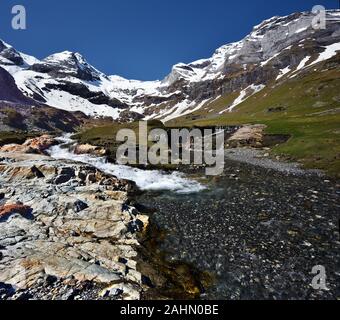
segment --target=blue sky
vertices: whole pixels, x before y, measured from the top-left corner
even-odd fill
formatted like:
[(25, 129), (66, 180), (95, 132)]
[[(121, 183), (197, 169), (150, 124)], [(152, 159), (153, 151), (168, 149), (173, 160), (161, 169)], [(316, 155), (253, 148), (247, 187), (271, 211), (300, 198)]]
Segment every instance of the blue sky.
[[(252, 27), (262, 21), (275, 15), (285, 15), (293, 12), (310, 10), (315, 4), (320, 4), (329, 9), (338, 7), (338, 0), (288, 0), (284, 1), (252, 0), (234, 1), (218, 0), (64, 0), (0, 0), (0, 38), (11, 44), (20, 51), (42, 58), (52, 53), (67, 50), (81, 52), (91, 64), (107, 74), (117, 74), (132, 79), (151, 80), (160, 79), (170, 72), (172, 65), (179, 62), (189, 62), (211, 56), (215, 49), (224, 44), (239, 40), (251, 31)], [(11, 8), (17, 4), (23, 4), (27, 11), (27, 31), (15, 31), (11, 29)]]

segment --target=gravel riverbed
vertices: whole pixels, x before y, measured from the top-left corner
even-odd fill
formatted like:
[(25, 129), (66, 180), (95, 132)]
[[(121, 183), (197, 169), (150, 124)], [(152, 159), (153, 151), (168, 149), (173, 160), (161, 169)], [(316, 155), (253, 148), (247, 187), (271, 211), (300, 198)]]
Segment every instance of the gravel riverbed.
[[(150, 217), (158, 226), (167, 231), (167, 236), (162, 244), (162, 248), (170, 261), (180, 260), (191, 264), (203, 271), (209, 272), (214, 279), (214, 284), (202, 291), (201, 298), (206, 299), (340, 299), (340, 244), (339, 239), (340, 185), (314, 172), (305, 172), (297, 166), (268, 159), (258, 158), (258, 152), (237, 149), (229, 152), (226, 156), (226, 165), (223, 175), (212, 178), (204, 177), (203, 172), (194, 173), (210, 187), (200, 192), (186, 195), (170, 193), (147, 193), (137, 200), (147, 206), (155, 208), (157, 212)], [(314, 290), (311, 284), (314, 276), (311, 272), (315, 265), (322, 265), (326, 268), (328, 290)]]

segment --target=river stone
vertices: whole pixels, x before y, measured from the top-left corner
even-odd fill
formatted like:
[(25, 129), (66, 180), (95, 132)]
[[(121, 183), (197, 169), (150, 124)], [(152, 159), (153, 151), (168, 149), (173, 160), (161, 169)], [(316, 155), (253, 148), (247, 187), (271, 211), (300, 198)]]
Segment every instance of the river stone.
[(62, 174), (58, 175), (55, 179), (54, 182), (56, 185), (63, 184), (71, 180), (72, 178), (72, 176), (68, 174)]
[(77, 212), (77, 213), (82, 211), (88, 208), (88, 205), (84, 202), (80, 200), (77, 200), (74, 204), (74, 211)]

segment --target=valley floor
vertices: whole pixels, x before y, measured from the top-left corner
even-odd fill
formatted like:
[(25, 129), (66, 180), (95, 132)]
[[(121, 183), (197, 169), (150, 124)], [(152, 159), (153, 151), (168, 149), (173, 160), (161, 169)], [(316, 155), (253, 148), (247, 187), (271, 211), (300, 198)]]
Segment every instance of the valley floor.
[[(330, 180), (318, 172), (305, 171), (295, 165), (269, 159), (264, 152), (251, 149), (227, 150), (225, 170), (221, 176), (211, 178), (204, 175), (203, 168), (188, 169), (185, 177), (170, 173), (142, 172), (162, 180), (169, 179), (172, 184), (183, 184), (181, 188), (163, 191), (161, 187), (138, 194), (133, 183), (112, 177), (113, 170), (121, 170), (110, 164), (104, 165), (103, 170), (93, 167), (94, 161), (87, 163), (87, 157), (59, 160), (40, 155), (14, 154), (9, 147), (9, 152), (0, 154), (1, 201), (0, 206), (0, 299), (153, 299), (157, 298), (244, 299), (340, 299), (340, 243), (339, 238), (340, 186), (336, 180)], [(318, 265), (324, 266), (327, 274), (327, 290), (314, 290), (312, 268)], [(197, 189), (189, 193), (177, 192), (193, 186)], [(55, 143), (45, 137), (41, 145)], [(26, 144), (21, 152), (31, 152)], [(66, 152), (65, 157), (75, 157)], [(198, 183), (206, 188), (196, 188)], [(138, 173), (137, 169), (126, 172)], [(38, 145), (35, 140), (30, 147)]]

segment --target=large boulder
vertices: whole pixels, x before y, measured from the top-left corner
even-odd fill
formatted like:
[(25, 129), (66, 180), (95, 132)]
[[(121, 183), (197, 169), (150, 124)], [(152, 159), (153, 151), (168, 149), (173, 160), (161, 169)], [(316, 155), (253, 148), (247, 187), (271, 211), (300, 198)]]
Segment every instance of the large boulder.
[(89, 154), (99, 156), (105, 156), (106, 154), (107, 153), (105, 149), (97, 146), (95, 146), (88, 144), (83, 144), (81, 145), (77, 145), (74, 150), (74, 153), (80, 155), (85, 154)]
[(52, 136), (48, 135), (44, 135), (39, 137), (27, 140), (24, 144), (20, 145), (21, 144), (12, 144), (6, 145), (0, 148), (0, 151), (3, 152), (14, 153), (12, 152), (20, 153), (31, 154), (29, 153), (38, 154), (45, 154), (46, 150), (50, 148), (52, 146), (56, 144), (56, 141)]
[(44, 135), (39, 137), (27, 140), (23, 145), (26, 146), (31, 147), (31, 148), (36, 150), (40, 153), (42, 153), (48, 149), (52, 146), (56, 144), (56, 141), (52, 136), (48, 135)]
[(246, 125), (238, 130), (238, 131), (229, 138), (227, 143), (231, 148), (246, 147), (251, 147), (258, 148), (263, 146), (264, 135), (264, 131), (266, 127), (265, 125)]

